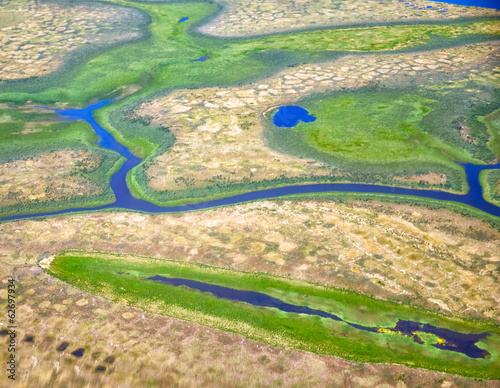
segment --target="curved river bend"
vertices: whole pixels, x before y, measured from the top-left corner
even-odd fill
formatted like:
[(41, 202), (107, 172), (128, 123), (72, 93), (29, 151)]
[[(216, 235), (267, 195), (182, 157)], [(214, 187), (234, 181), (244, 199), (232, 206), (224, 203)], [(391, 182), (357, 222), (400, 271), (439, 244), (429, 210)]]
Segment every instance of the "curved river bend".
[(116, 208), (154, 213), (171, 213), (206, 209), (226, 205), (232, 205), (254, 200), (274, 198), (294, 194), (300, 194), (334, 192), (372, 193), (391, 194), (410, 196), (462, 203), (496, 216), (500, 216), (500, 208), (484, 200), (479, 182), (479, 174), (483, 169), (500, 169), (500, 164), (488, 165), (461, 164), (465, 169), (470, 190), (467, 194), (454, 194), (436, 190), (419, 190), (378, 185), (333, 183), (329, 184), (316, 184), (296, 185), (250, 192), (225, 198), (187, 205), (169, 207), (156, 205), (145, 200), (133, 197), (126, 183), (126, 177), (129, 171), (141, 163), (142, 159), (134, 155), (123, 145), (117, 142), (112, 135), (96, 122), (93, 116), (93, 111), (111, 103), (113, 101), (103, 101), (81, 109), (69, 109), (63, 110), (49, 109), (69, 120), (80, 119), (88, 122), (99, 137), (98, 146), (117, 152), (127, 159), (120, 169), (111, 177), (110, 186), (117, 200), (113, 203), (97, 207), (75, 208), (51, 212), (11, 216), (0, 219), (1, 221), (13, 220), (78, 212), (112, 209)]

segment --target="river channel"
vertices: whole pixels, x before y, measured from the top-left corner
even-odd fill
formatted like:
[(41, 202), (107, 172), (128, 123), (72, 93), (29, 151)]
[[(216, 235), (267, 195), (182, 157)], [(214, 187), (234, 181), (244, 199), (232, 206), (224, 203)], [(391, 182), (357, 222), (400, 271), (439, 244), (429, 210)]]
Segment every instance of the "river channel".
[(500, 216), (500, 208), (484, 200), (481, 186), (479, 182), (479, 175), (481, 171), (489, 169), (500, 169), (500, 164), (488, 165), (460, 164), (465, 170), (470, 191), (466, 194), (456, 194), (435, 190), (412, 189), (378, 185), (343, 183), (293, 185), (282, 187), (249, 192), (242, 194), (193, 204), (177, 206), (159, 206), (145, 200), (133, 197), (126, 183), (126, 176), (132, 169), (141, 163), (142, 159), (132, 154), (129, 149), (120, 143), (94, 119), (92, 112), (112, 102), (112, 100), (99, 102), (82, 109), (49, 109), (60, 115), (63, 120), (84, 120), (91, 126), (99, 138), (97, 144), (101, 147), (117, 152), (126, 159), (120, 169), (111, 177), (110, 186), (116, 198), (115, 202), (103, 206), (75, 208), (51, 212), (20, 215), (16, 215), (0, 219), (4, 221), (62, 214), (110, 209), (118, 209), (138, 211), (153, 213), (172, 213), (206, 209), (226, 205), (233, 205), (254, 200), (270, 199), (288, 195), (300, 194), (337, 192), (389, 194), (409, 196), (461, 203), (478, 209), (495, 216)]

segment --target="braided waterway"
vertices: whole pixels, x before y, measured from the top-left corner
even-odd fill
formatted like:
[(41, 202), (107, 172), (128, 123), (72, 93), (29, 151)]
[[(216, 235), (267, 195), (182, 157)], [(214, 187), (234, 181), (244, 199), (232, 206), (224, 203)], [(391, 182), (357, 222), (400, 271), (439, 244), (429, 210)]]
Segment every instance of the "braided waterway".
[(484, 358), (491, 354), (485, 350), (478, 347), (475, 343), (487, 337), (488, 333), (467, 334), (445, 329), (439, 328), (429, 324), (412, 321), (399, 320), (394, 328), (386, 328), (370, 327), (348, 322), (337, 316), (320, 310), (310, 308), (306, 306), (301, 306), (287, 303), (263, 293), (235, 289), (187, 279), (177, 278), (172, 278), (156, 275), (146, 280), (158, 281), (173, 286), (183, 286), (203, 292), (209, 292), (216, 297), (250, 304), (255, 306), (275, 308), (285, 312), (320, 316), (321, 317), (343, 322), (350, 326), (360, 330), (378, 333), (388, 333), (412, 337), (415, 342), (421, 344), (425, 344), (418, 333), (424, 333), (431, 334), (438, 337), (437, 343), (431, 345), (439, 349), (453, 351), (461, 353), (473, 358)]
[(93, 112), (98, 109), (113, 102), (112, 100), (99, 102), (82, 109), (49, 109), (60, 115), (65, 120), (84, 120), (91, 126), (99, 138), (97, 144), (101, 147), (117, 152), (126, 160), (118, 171), (111, 177), (110, 186), (116, 198), (115, 202), (103, 206), (75, 208), (51, 212), (18, 215), (2, 218), (0, 220), (5, 221), (63, 214), (111, 209), (117, 209), (139, 211), (151, 213), (173, 213), (205, 209), (228, 205), (233, 205), (255, 200), (270, 199), (289, 195), (336, 192), (387, 194), (409, 196), (461, 203), (495, 216), (500, 216), (500, 207), (486, 201), (483, 197), (482, 187), (479, 182), (479, 175), (481, 171), (489, 169), (500, 169), (500, 164), (490, 165), (460, 164), (465, 170), (468, 184), (470, 188), (468, 194), (456, 194), (435, 190), (414, 189), (377, 185), (345, 183), (313, 184), (295, 185), (249, 192), (224, 198), (192, 204), (176, 206), (162, 206), (154, 204), (143, 199), (135, 198), (131, 193), (126, 182), (126, 176), (132, 169), (141, 163), (142, 159), (132, 154), (129, 149), (120, 143), (94, 119)]

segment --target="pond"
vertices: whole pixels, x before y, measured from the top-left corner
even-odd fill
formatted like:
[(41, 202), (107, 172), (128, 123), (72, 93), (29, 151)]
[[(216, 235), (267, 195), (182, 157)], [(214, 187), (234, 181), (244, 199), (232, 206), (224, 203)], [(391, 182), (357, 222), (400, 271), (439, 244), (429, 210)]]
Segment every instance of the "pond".
[(272, 121), (276, 126), (280, 127), (289, 128), (294, 127), (301, 121), (306, 123), (315, 121), (317, 117), (310, 115), (308, 111), (302, 107), (296, 106), (284, 106), (279, 108), (273, 117)]

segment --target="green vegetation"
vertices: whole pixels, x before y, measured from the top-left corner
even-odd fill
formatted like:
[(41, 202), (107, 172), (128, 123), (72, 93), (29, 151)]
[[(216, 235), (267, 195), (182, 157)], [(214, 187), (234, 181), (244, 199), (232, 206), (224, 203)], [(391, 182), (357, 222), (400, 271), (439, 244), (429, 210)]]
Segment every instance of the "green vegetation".
[[(99, 254), (86, 254), (78, 252), (69, 252), (55, 257), (49, 269), (50, 273), (71, 284), (86, 291), (151, 311), (238, 333), (279, 346), (296, 348), (326, 354), (330, 354), (360, 361), (396, 363), (482, 378), (499, 378), (499, 367), (500, 335), (496, 326), (483, 321), (466, 321), (461, 319), (441, 316), (431, 312), (416, 309), (407, 305), (374, 299), (363, 295), (322, 286), (263, 274), (238, 272), (205, 266), (168, 261)], [(344, 323), (325, 318), (284, 312), (271, 308), (260, 308), (243, 303), (216, 298), (212, 294), (145, 280), (154, 275), (185, 278), (238, 289), (261, 292), (293, 304), (302, 305), (332, 313), (349, 322), (368, 326), (393, 327), (399, 319), (418, 321), (461, 332), (478, 332), (487, 331), (491, 334), (477, 345), (489, 351), (492, 356), (485, 359), (473, 359), (459, 353), (440, 350), (428, 345), (417, 344), (410, 338), (390, 333), (371, 333), (353, 328)]]
[[(303, 105), (318, 119), (312, 123), (300, 123), (295, 130), (306, 132), (305, 140), (319, 151), (346, 159), (351, 163), (358, 160), (367, 163), (400, 163), (406, 161), (445, 164), (453, 168), (452, 160), (477, 163), (482, 161), (474, 160), (463, 148), (458, 149), (438, 138), (438, 133), (431, 135), (432, 128), (427, 128), (423, 118), (436, 106), (440, 106), (442, 100), (432, 100), (422, 96), (390, 91), (369, 91), (312, 101)], [(495, 156), (491, 153), (488, 154), (490, 160)]]
[(255, 39), (234, 47), (243, 52), (274, 50), (295, 50), (300, 51), (307, 47), (312, 47), (316, 51), (367, 51), (392, 50), (415, 46), (426, 43), (432, 44), (444, 38), (452, 38), (460, 35), (487, 34), (495, 35), (499, 34), (496, 21), (481, 21), (468, 24), (452, 24), (444, 26), (433, 25), (395, 26), (370, 27), (364, 28), (332, 29), (297, 33), (290, 33), (262, 39)]
[(483, 187), (484, 198), (488, 201), (496, 205), (496, 206), (500, 206), (500, 170), (487, 170), (482, 172), (479, 177), (482, 188)]
[(29, 110), (23, 110), (12, 108), (0, 107), (0, 161), (4, 163), (19, 159), (25, 159), (46, 152), (64, 149), (84, 149), (95, 148), (95, 143), (97, 139), (97, 135), (87, 123), (71, 121), (57, 121), (57, 115), (52, 112), (35, 109)]

